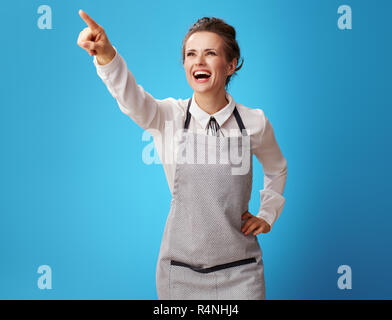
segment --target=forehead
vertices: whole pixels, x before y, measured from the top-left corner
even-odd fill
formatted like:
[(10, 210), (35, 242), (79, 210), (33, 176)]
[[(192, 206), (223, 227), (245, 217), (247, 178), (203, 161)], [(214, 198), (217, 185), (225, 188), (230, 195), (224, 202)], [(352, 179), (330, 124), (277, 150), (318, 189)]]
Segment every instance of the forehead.
[(198, 31), (191, 35), (188, 39), (186, 43), (185, 49), (188, 50), (192, 49), (196, 49), (213, 48), (218, 49), (222, 47), (223, 45), (223, 41), (221, 37), (217, 34), (213, 32), (203, 31)]

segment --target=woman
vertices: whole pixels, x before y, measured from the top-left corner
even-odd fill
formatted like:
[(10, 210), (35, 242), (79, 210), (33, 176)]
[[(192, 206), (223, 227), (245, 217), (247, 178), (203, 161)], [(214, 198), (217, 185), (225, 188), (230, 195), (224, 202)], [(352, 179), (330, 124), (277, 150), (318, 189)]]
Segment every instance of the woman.
[[(155, 133), (154, 141), (164, 167), (169, 186), (173, 196), (159, 254), (157, 269), (157, 289), (159, 299), (265, 299), (265, 290), (262, 254), (256, 235), (268, 232), (282, 212), (285, 201), (283, 194), (287, 173), (287, 165), (274, 136), (272, 126), (261, 109), (251, 109), (235, 102), (226, 89), (232, 76), (239, 70), (240, 49), (235, 38), (235, 30), (221, 19), (213, 18), (199, 19), (190, 29), (183, 42), (182, 55), (187, 81), (194, 91), (192, 98), (186, 100), (169, 98), (162, 100), (155, 99), (136, 83), (124, 60), (110, 43), (103, 29), (80, 9), (79, 14), (88, 26), (80, 33), (77, 43), (92, 56), (99, 75), (117, 101), (120, 109), (144, 129)], [(253, 153), (263, 165), (264, 177), (264, 189), (260, 191), (261, 204), (259, 213), (255, 216), (247, 211), (252, 187), (252, 163)], [(156, 137), (164, 132), (169, 123), (175, 130), (182, 129), (181, 137), (173, 136), (174, 145), (171, 149), (183, 150), (176, 153), (173, 163), (168, 160), (166, 141), (158, 143)], [(233, 162), (233, 150), (239, 146), (241, 150)], [(184, 150), (188, 159), (199, 161), (183, 161)], [(236, 170), (239, 163), (245, 170)]]

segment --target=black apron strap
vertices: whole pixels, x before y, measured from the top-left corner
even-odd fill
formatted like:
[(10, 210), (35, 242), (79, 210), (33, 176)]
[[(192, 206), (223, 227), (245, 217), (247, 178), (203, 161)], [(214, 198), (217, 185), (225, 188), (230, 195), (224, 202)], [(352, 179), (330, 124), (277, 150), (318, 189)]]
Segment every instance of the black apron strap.
[(242, 134), (246, 136), (247, 134), (246, 130), (239, 113), (236, 107), (236, 105), (233, 112), (236, 119), (238, 125)]
[(187, 130), (189, 126), (190, 118), (191, 120), (191, 115), (189, 111), (192, 99), (193, 98), (190, 98), (188, 103), (186, 115), (186, 118), (184, 126), (184, 130)]
[[(236, 105), (233, 111), (235, 117), (238, 125), (242, 134), (244, 135), (248, 135), (247, 134), (245, 127), (243, 123), (240, 115), (236, 107)], [(192, 99), (193, 98), (190, 98), (188, 103), (186, 115), (186, 118), (184, 126), (184, 130), (186, 130), (189, 128), (190, 118), (191, 120), (191, 115), (189, 111)]]

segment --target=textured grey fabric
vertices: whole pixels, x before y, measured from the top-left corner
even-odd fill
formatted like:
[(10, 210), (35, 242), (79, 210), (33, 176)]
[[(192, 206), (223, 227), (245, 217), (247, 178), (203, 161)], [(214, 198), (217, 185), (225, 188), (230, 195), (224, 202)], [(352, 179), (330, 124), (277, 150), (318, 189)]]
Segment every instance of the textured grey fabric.
[[(240, 231), (243, 224), (241, 217), (248, 208), (252, 186), (252, 157), (250, 140), (245, 137), (233, 137), (205, 136), (187, 131), (182, 135), (186, 153), (190, 152), (194, 161), (176, 164), (174, 191), (169, 214), (167, 219), (160, 250), (156, 274), (158, 299), (265, 299), (264, 276), (262, 254), (257, 238), (252, 234), (246, 236)], [(183, 266), (171, 265), (171, 259), (202, 269), (254, 257), (256, 262), (215, 271), (210, 273), (200, 273)], [(248, 163), (248, 170), (243, 174), (234, 174), (232, 169), (240, 164), (233, 164), (230, 155), (230, 146), (238, 146), (242, 152), (237, 152), (237, 158)], [(208, 161), (210, 154), (216, 154), (215, 161)], [(199, 162), (204, 156), (204, 161)]]

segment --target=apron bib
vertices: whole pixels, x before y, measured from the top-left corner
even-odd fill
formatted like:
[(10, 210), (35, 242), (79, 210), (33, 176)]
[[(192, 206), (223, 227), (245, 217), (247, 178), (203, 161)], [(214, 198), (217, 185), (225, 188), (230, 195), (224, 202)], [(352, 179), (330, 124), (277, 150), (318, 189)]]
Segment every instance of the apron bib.
[(189, 110), (191, 98), (187, 107), (187, 113), (180, 145), (184, 149), (177, 153), (172, 201), (163, 236), (158, 260), (156, 276), (158, 299), (193, 299), (197, 300), (214, 299), (265, 299), (265, 291), (262, 253), (256, 236), (252, 234), (245, 236), (240, 230), (245, 221), (241, 220), (242, 213), (247, 212), (251, 194), (253, 167), (250, 140), (236, 107), (233, 112), (239, 127), (243, 135), (238, 137), (211, 136), (189, 132), (188, 128), (191, 117)]

